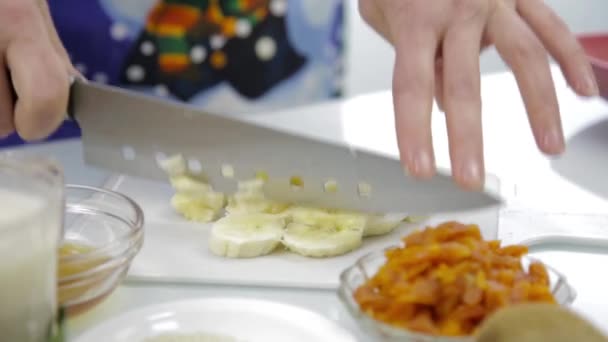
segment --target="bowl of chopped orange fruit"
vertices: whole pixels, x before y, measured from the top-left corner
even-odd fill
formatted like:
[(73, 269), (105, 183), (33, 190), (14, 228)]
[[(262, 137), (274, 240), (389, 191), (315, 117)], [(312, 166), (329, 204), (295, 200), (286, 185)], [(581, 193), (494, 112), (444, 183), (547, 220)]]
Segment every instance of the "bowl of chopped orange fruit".
[(564, 276), (551, 267), (528, 256), (528, 248), (522, 245), (501, 246), (500, 240), (484, 240), (477, 225), (454, 222), (446, 222), (435, 227), (428, 227), (403, 237), (402, 245), (371, 253), (363, 257), (341, 274), (340, 280), (339, 297), (364, 330), (380, 340), (421, 342), (440, 341), (473, 341), (476, 332), (485, 319), (501, 308), (522, 303), (551, 303), (557, 305), (570, 305), (577, 296)]
[(79, 185), (67, 185), (65, 191), (65, 209), (63, 238), (59, 248), (58, 277), (58, 305), (66, 310), (67, 314), (72, 316), (85, 312), (98, 304), (112, 292), (125, 276), (133, 259), (141, 249), (143, 242), (143, 228), (144, 218), (142, 210), (137, 203), (123, 194), (106, 189)]

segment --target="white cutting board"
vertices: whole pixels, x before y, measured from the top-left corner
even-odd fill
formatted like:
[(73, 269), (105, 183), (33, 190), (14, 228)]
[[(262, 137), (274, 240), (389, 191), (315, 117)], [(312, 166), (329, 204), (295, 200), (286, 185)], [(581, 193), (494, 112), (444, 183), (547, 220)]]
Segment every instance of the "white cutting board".
[[(433, 225), (448, 220), (456, 220), (465, 223), (477, 223), (480, 227), (485, 238), (497, 238), (498, 208), (469, 212), (462, 212), (435, 216), (422, 223), (404, 225), (387, 235), (374, 238), (366, 238), (361, 248), (348, 254), (334, 258), (318, 259), (304, 257), (285, 251), (277, 251), (270, 255), (249, 259), (232, 259), (215, 256), (208, 251), (207, 244), (211, 224), (190, 223), (173, 211), (170, 205), (170, 201), (173, 191), (168, 184), (126, 176), (116, 176), (108, 181), (106, 187), (123, 193), (138, 202), (145, 214), (145, 235), (143, 248), (135, 258), (126, 279), (142, 281), (262, 286), (315, 288), (320, 289), (336, 289), (339, 284), (339, 274), (363, 255), (393, 245), (399, 244), (401, 238), (413, 229), (426, 225)], [(487, 181), (490, 189), (500, 193), (497, 179), (490, 177)]]

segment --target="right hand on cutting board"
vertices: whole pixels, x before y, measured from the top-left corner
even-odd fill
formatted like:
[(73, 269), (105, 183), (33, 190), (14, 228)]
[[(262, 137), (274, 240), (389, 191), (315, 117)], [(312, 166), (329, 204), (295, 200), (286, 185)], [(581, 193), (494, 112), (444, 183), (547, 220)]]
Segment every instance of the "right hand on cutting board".
[(36, 140), (48, 137), (61, 123), (65, 116), (69, 91), (69, 74), (78, 74), (73, 67), (52, 23), (46, 0), (0, 0), (0, 51), (2, 55), (0, 59), (0, 136), (5, 137), (16, 130), (24, 140)]
[(536, 142), (541, 151), (548, 154), (561, 154), (565, 147), (556, 94), (549, 67), (548, 53), (552, 55), (561, 67), (568, 82), (579, 95), (588, 96), (597, 95), (598, 91), (592, 70), (581, 47), (562, 20), (541, 0), (358, 0), (362, 16), (374, 29), (395, 47), (396, 57), (393, 79), (393, 93), (398, 141), (401, 158), (410, 174), (423, 178), (431, 177), (436, 172), (431, 135), (431, 114), (434, 95), (446, 114), (452, 169), (455, 180), (465, 188), (480, 189), (484, 180), (484, 168), (481, 115), (479, 52), (484, 47), (493, 43), (501, 56), (514, 72), (525, 105)]

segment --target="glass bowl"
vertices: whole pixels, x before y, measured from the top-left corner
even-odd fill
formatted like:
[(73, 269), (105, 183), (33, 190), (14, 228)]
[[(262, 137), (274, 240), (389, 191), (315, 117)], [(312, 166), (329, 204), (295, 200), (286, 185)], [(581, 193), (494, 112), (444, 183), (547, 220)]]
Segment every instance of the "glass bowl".
[[(433, 336), (412, 332), (392, 326), (374, 319), (362, 311), (359, 307), (353, 296), (356, 289), (374, 275), (385, 262), (385, 250), (370, 253), (360, 258), (355, 264), (343, 271), (340, 277), (340, 285), (338, 291), (338, 296), (347, 309), (365, 333), (369, 334), (379, 341), (436, 342), (472, 342), (475, 340), (471, 337), (455, 337)], [(564, 305), (569, 305), (574, 301), (576, 294), (574, 290), (567, 282), (565, 277), (553, 268), (544, 264), (549, 275), (551, 290), (559, 304)], [(536, 259), (525, 256), (521, 258), (525, 270)]]
[(63, 238), (59, 249), (58, 282), (58, 304), (65, 309), (68, 315), (75, 315), (88, 310), (100, 302), (113, 291), (125, 276), (133, 259), (141, 249), (143, 242), (143, 235), (144, 214), (138, 204), (128, 197), (110, 190), (80, 185), (66, 185), (65, 194), (65, 209)]

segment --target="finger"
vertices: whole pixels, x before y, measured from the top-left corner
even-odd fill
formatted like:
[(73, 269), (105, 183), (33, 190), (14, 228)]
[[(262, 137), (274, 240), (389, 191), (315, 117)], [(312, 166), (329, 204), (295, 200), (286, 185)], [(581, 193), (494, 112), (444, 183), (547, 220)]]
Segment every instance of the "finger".
[(0, 137), (4, 138), (14, 132), (15, 127), (13, 121), (13, 102), (14, 102), (12, 90), (12, 86), (10, 83), (7, 73), (4, 61), (0, 59)]
[(484, 181), (484, 170), (481, 113), (480, 78), (479, 54), (485, 22), (481, 16), (464, 21), (456, 22), (447, 32), (443, 42), (444, 64), (444, 86), (443, 91), (453, 176), (458, 183), (466, 188), (475, 189), (482, 188)]
[(64, 64), (49, 42), (44, 39), (22, 39), (11, 42), (6, 51), (7, 63), (10, 70), (12, 80), (17, 97), (14, 120), (16, 130), (24, 140), (38, 140), (44, 138), (53, 132), (63, 120), (67, 106), (69, 84), (68, 75)]
[(397, 135), (401, 158), (410, 174), (416, 177), (427, 178), (432, 176), (435, 171), (435, 166), (431, 130), (431, 115), (434, 91), (434, 65), (437, 43), (436, 37), (431, 31), (427, 31), (421, 28), (408, 27), (403, 29), (396, 39), (396, 60), (393, 78), (393, 98), (395, 110)]
[(48, 5), (47, 0), (38, 0), (38, 5), (43, 18), (48, 36), (54, 48), (64, 61), (70, 63), (70, 59), (68, 54), (63, 45), (59, 36), (57, 32), (52, 18), (50, 12)]
[(85, 78), (80, 71), (74, 67), (66, 50), (56, 30), (48, 5), (47, 0), (38, 0), (38, 4), (43, 17), (48, 35), (55, 50), (63, 60), (69, 75), (70, 74), (80, 78)]
[(541, 0), (526, 0), (518, 2), (517, 8), (521, 16), (538, 36), (546, 48), (559, 64), (570, 86), (581, 96), (597, 96), (599, 92), (595, 77), (587, 57), (582, 47), (562, 19)]
[(550, 154), (557, 154), (564, 151), (564, 140), (557, 99), (549, 65), (548, 56), (542, 44), (532, 31), (516, 12), (503, 6), (499, 7), (489, 21), (488, 32), (499, 53), (513, 71), (519, 87), (529, 118), (530, 123), (538, 146), (544, 152)]
[(55, 50), (59, 55), (63, 61), (66, 70), (68, 74), (85, 82), (86, 78), (81, 71), (76, 68), (73, 64), (69, 55), (62, 42), (56, 29), (52, 18), (50, 12), (48, 5), (47, 0), (38, 0), (39, 6), (44, 19), (45, 25), (48, 35)]
[(483, 30), (483, 22), (459, 25), (448, 31), (444, 40), (444, 78), (443, 99), (447, 123), (451, 163), (454, 177), (457, 183), (467, 188), (474, 189), (480, 188), (484, 182), (484, 170), (481, 113), (480, 80), (479, 59), (480, 41)]
[(376, 32), (390, 43), (393, 44), (389, 28), (387, 24), (387, 20), (382, 11), (378, 6), (375, 0), (359, 0), (358, 3), (359, 11), (362, 17)]

